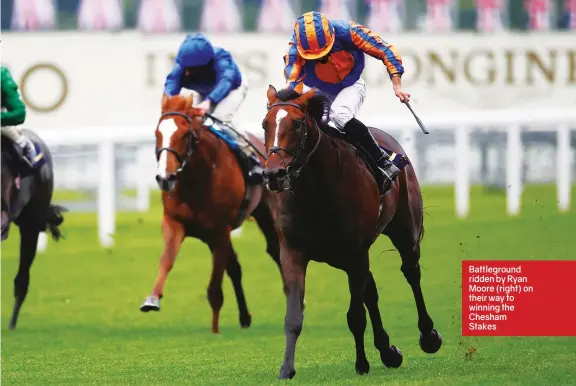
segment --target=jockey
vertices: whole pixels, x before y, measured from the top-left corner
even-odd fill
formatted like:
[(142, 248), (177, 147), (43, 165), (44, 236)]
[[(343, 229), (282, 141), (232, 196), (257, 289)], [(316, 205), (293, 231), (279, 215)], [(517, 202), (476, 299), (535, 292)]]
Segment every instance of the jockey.
[[(217, 119), (230, 125), (234, 116), (247, 96), (248, 88), (247, 83), (230, 53), (224, 49), (212, 45), (205, 35), (199, 33), (194, 35), (188, 34), (180, 46), (175, 59), (175, 64), (172, 70), (168, 75), (165, 82), (163, 101), (168, 97), (180, 94), (182, 88), (195, 91), (199, 94), (203, 100), (193, 107), (201, 109), (205, 113), (209, 113)], [(263, 171), (256, 155), (251, 152), (250, 176), (260, 176)]]
[(313, 87), (332, 97), (333, 101), (330, 108), (330, 125), (347, 133), (351, 141), (362, 146), (379, 165), (380, 179), (379, 183), (383, 192), (389, 189), (400, 169), (390, 161), (390, 156), (382, 150), (365, 125), (355, 117), (363, 103), (365, 98), (366, 85), (361, 76), (365, 66), (365, 53), (383, 62), (392, 81), (394, 92), (401, 102), (409, 101), (410, 95), (402, 90), (401, 77), (404, 71), (401, 57), (392, 46), (368, 29), (354, 22), (347, 22), (340, 20), (328, 20), (325, 15), (318, 12), (307, 12), (297, 19), (288, 50), (284, 58), (285, 66), (284, 74), (287, 84), (285, 89), (279, 92), (279, 97), (288, 97), (295, 92), (302, 93)]
[(1, 134), (5, 135), (15, 143), (21, 147), (23, 155), (23, 160), (29, 168), (33, 168), (35, 163), (34, 159), (36, 155), (35, 148), (33, 144), (22, 132), (21, 128), (16, 127), (24, 123), (26, 115), (26, 106), (21, 100), (18, 86), (7, 67), (1, 65), (1, 105), (2, 109), (1, 116)]

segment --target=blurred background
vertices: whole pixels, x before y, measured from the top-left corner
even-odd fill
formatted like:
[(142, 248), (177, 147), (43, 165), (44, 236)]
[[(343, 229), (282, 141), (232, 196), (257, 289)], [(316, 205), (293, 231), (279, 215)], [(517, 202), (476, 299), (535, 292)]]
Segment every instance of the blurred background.
[[(294, 17), (309, 10), (321, 10), (333, 18), (354, 19), (380, 31), (412, 30), (479, 31), (488, 31), (504, 29), (516, 31), (537, 30), (574, 30), (576, 12), (573, 0), (296, 0), (123, 0), (4, 0), (2, 4), (2, 30), (21, 30), (34, 31), (43, 29), (64, 30), (94, 30), (141, 29), (147, 32), (162, 32), (179, 30), (192, 31), (204, 30), (217, 31), (269, 31), (271, 24), (278, 24), (277, 28), (288, 32), (292, 26)], [(227, 23), (215, 23), (210, 17), (210, 8), (219, 10), (228, 17)], [(272, 9), (282, 9), (281, 16), (273, 19), (260, 17)], [(163, 23), (153, 23), (147, 20), (153, 19), (159, 13), (166, 15)], [(427, 23), (428, 18), (434, 22)]]

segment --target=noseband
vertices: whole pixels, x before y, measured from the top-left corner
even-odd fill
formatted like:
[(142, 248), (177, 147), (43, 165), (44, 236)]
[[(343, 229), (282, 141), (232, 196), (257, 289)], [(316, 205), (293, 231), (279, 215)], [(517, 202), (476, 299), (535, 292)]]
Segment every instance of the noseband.
[(198, 135), (194, 131), (192, 128), (192, 119), (187, 115), (183, 113), (179, 112), (166, 112), (161, 115), (159, 123), (164, 117), (173, 116), (179, 116), (185, 119), (189, 126), (190, 140), (187, 153), (185, 156), (181, 156), (177, 151), (170, 147), (156, 148), (156, 157), (158, 162), (162, 151), (166, 151), (173, 154), (177, 159), (181, 166), (177, 169), (177, 173), (181, 172), (187, 164), (188, 160), (194, 151), (199, 139)]
[[(297, 178), (304, 167), (308, 163), (310, 158), (316, 151), (319, 145), (323, 133), (314, 119), (311, 119), (306, 110), (301, 106), (291, 102), (278, 102), (268, 106), (268, 110), (277, 106), (289, 106), (294, 107), (301, 111), (304, 115), (304, 120), (299, 120), (301, 131), (299, 147), (296, 150), (288, 149), (282, 147), (276, 146), (271, 147), (268, 152), (268, 159), (272, 154), (277, 154), (281, 159), (287, 172), (287, 176), (289, 180), (293, 180)], [(318, 132), (318, 138), (313, 148), (300, 166), (294, 166), (304, 149), (306, 142), (309, 128), (308, 121), (311, 121)], [(293, 156), (293, 161), (287, 164), (285, 157), (280, 152), (280, 150)]]

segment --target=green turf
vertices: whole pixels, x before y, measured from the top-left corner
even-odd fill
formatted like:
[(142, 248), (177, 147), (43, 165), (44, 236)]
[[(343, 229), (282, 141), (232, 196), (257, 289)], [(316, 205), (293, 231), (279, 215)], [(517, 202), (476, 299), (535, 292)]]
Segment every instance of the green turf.
[[(152, 211), (142, 214), (119, 214), (115, 248), (106, 251), (98, 246), (94, 214), (67, 214), (65, 230), (68, 239), (58, 244), (50, 241), (47, 253), (39, 255), (33, 267), (30, 293), (22, 311), (18, 330), (7, 330), (12, 303), (12, 283), (17, 267), (17, 229), (2, 247), (2, 383), (6, 385), (57, 384), (131, 384), (135, 385), (182, 384), (275, 384), (283, 355), (285, 302), (277, 269), (264, 251), (264, 240), (252, 222), (247, 224), (242, 237), (234, 240), (243, 267), (245, 291), (254, 322), (250, 329), (240, 330), (231, 282), (226, 277), (220, 335), (210, 334), (211, 315), (205, 292), (211, 265), (208, 249), (197, 240), (187, 240), (169, 277), (160, 313), (144, 314), (137, 309), (153, 285), (162, 244), (159, 225), (160, 209), (156, 195)], [(361, 377), (354, 373), (354, 342), (345, 322), (349, 297), (344, 272), (312, 262), (307, 277), (307, 309), (296, 357), (296, 384), (350, 385), (355, 384), (416, 385), (561, 385), (576, 384), (576, 338), (462, 338), (460, 331), (460, 263), (461, 259), (574, 259), (574, 229), (576, 209), (566, 214), (557, 213), (555, 187), (531, 186), (524, 193), (521, 216), (514, 218), (506, 217), (504, 193), (489, 193), (477, 187), (473, 190), (470, 219), (456, 220), (452, 188), (426, 188), (424, 192), (426, 235), (422, 247), (423, 289), (431, 315), (445, 342), (438, 354), (426, 355), (419, 349), (415, 307), (411, 291), (399, 270), (400, 258), (391, 246), (384, 236), (372, 247), (372, 269), (379, 287), (382, 316), (392, 340), (404, 353), (404, 362), (400, 370), (384, 369), (372, 344), (371, 327), (366, 334), (367, 355), (372, 367), (369, 375)], [(470, 360), (465, 355), (471, 346), (477, 350)]]

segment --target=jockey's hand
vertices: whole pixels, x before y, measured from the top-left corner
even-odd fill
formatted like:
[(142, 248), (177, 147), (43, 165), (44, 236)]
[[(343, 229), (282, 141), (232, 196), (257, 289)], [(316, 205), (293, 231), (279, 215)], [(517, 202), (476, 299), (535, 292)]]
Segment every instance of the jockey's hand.
[(208, 112), (211, 106), (211, 104), (210, 100), (206, 99), (199, 104), (194, 106), (193, 107), (200, 110), (203, 113), (201, 114), (206, 114), (206, 112)]
[(395, 96), (399, 98), (401, 102), (409, 102), (410, 98), (410, 94), (402, 90), (401, 86), (397, 87), (394, 87)]

